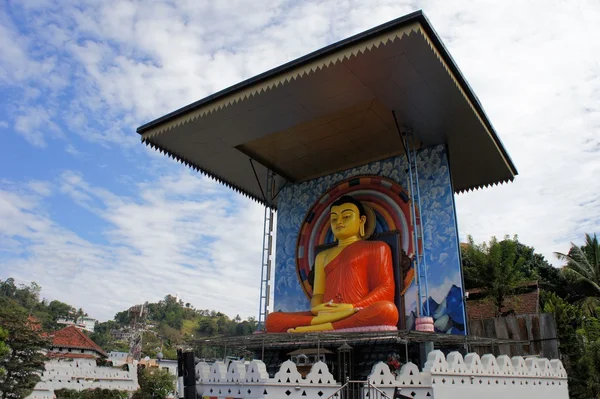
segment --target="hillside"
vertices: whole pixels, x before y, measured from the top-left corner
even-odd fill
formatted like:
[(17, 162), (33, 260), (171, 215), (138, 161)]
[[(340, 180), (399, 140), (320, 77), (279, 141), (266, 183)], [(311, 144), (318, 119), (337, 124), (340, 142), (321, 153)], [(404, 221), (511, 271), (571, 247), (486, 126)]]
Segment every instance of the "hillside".
[[(136, 332), (140, 333), (142, 338), (141, 356), (155, 357), (161, 350), (165, 359), (176, 359), (176, 346), (201, 337), (221, 335), (244, 335), (253, 333), (256, 329), (256, 322), (253, 317), (243, 320), (238, 316), (232, 319), (218, 311), (203, 309), (196, 309), (190, 304), (177, 299), (168, 294), (164, 299), (158, 302), (139, 304), (117, 313), (112, 321), (97, 324), (95, 333), (90, 336), (96, 342), (108, 350), (123, 350)], [(219, 354), (212, 348), (197, 348), (197, 355), (203, 357), (213, 357)]]
[[(94, 333), (87, 335), (107, 352), (114, 351), (129, 352), (130, 343), (141, 336), (141, 356), (155, 358), (158, 352), (162, 352), (165, 359), (176, 359), (176, 347), (195, 338), (219, 335), (243, 335), (253, 333), (256, 329), (256, 320), (251, 317), (244, 321), (238, 316), (232, 319), (218, 311), (194, 308), (190, 303), (185, 303), (168, 294), (163, 300), (153, 303), (138, 304), (115, 314), (114, 319), (96, 324)], [(30, 285), (21, 284), (17, 286), (13, 278), (8, 278), (4, 281), (0, 280), (0, 303), (4, 302), (25, 311), (39, 320), (44, 331), (53, 332), (65, 326), (57, 321), (62, 320), (74, 321), (87, 315), (84, 310), (57, 300), (49, 301), (40, 298), (41, 287), (33, 281)], [(198, 347), (197, 354), (202, 357), (213, 357), (222, 356), (216, 348)]]

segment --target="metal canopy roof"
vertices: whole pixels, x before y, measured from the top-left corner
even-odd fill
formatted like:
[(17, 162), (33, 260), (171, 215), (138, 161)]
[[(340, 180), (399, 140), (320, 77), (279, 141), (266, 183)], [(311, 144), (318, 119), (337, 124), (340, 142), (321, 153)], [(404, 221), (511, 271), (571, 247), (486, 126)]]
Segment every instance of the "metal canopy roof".
[(377, 332), (328, 332), (299, 334), (279, 333), (257, 334), (241, 336), (218, 336), (192, 340), (187, 344), (192, 344), (219, 347), (256, 349), (261, 347), (270, 348), (286, 348), (327, 346), (338, 345), (344, 342), (352, 344), (391, 343), (410, 343), (433, 342), (437, 345), (444, 346), (459, 345), (482, 346), (505, 345), (522, 345), (529, 344), (529, 341), (522, 341), (509, 339), (459, 335), (451, 334), (437, 334), (404, 330)]
[(394, 120), (393, 111), (402, 127), (413, 133), (423, 147), (447, 144), (454, 190), (459, 192), (513, 180), (517, 171), (474, 94), (423, 13), (419, 11), (334, 44), (224, 90), (137, 128), (143, 142), (252, 198), (276, 207), (276, 199), (272, 202), (262, 197), (268, 168), (277, 173), (274, 193), (286, 182), (299, 182), (403, 153), (401, 141)]

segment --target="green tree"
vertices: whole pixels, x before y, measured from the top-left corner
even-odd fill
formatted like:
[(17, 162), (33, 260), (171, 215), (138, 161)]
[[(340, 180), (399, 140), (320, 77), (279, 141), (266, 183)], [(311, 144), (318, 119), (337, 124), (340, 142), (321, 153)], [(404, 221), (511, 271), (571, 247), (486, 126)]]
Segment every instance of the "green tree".
[[(1, 359), (6, 355), (8, 354), (10, 349), (9, 348), (5, 342), (8, 336), (8, 332), (1, 327), (0, 328), (0, 359)], [(6, 372), (6, 371), (1, 365), (0, 368), (0, 379)]]
[(167, 370), (138, 368), (138, 382), (140, 386), (140, 389), (134, 393), (132, 399), (165, 399), (170, 393), (174, 392), (175, 388), (174, 382), (176, 377)]
[(72, 312), (72, 318), (73, 322), (77, 323), (82, 317), (87, 316), (87, 315), (81, 307), (74, 312)]
[(130, 315), (128, 309), (124, 311), (119, 312), (115, 315), (114, 320), (121, 326), (126, 326), (130, 324), (131, 320)]
[(118, 323), (112, 320), (106, 322), (96, 323), (94, 331), (89, 337), (97, 344), (107, 352), (114, 351), (127, 351), (129, 350), (127, 345), (117, 341), (113, 337), (110, 332), (113, 330), (118, 329), (119, 325)]
[(553, 313), (556, 323), (558, 342), (562, 360), (566, 368), (569, 368), (573, 360), (580, 357), (583, 350), (581, 341), (577, 332), (581, 328), (584, 318), (582, 311), (577, 307), (567, 302), (554, 293), (546, 292), (542, 292), (541, 297), (542, 306), (541, 307), (543, 313)]
[(198, 325), (197, 330), (201, 335), (208, 336), (213, 336), (218, 334), (218, 328), (217, 321), (215, 317), (205, 316), (200, 319)]
[(8, 298), (14, 298), (17, 288), (16, 286), (13, 278), (7, 278), (3, 283), (0, 279), (0, 296), (2, 296)]
[(576, 384), (570, 385), (569, 389), (573, 398), (600, 398), (600, 341), (590, 343), (585, 346), (585, 350), (573, 369), (572, 373), (579, 377), (580, 381)]
[(513, 293), (524, 279), (523, 271), (525, 259), (517, 253), (518, 241), (516, 236), (512, 239), (507, 236), (500, 242), (493, 236), (489, 243), (476, 244), (470, 235), (468, 244), (462, 246), (463, 267), (467, 289), (477, 287), (485, 290), (488, 296), (493, 302), (497, 316), (501, 316), (506, 298)]
[(0, 367), (6, 371), (0, 377), (0, 395), (1, 399), (27, 397), (40, 379), (39, 372), (44, 370), (44, 356), (40, 351), (48, 346), (49, 342), (41, 336), (40, 331), (36, 330), (28, 320), (27, 314), (17, 307), (10, 300), (0, 300), (0, 324), (8, 334), (5, 342), (9, 349), (7, 353), (0, 358)]
[(128, 397), (127, 392), (123, 391), (116, 390), (102, 389), (88, 389), (81, 391), (70, 389), (61, 389), (59, 390), (55, 390), (54, 393), (57, 399), (124, 399)]
[(600, 305), (600, 245), (596, 235), (585, 234), (585, 244), (580, 247), (572, 243), (568, 254), (555, 252), (557, 258), (567, 262), (562, 271), (567, 281), (579, 291), (583, 296), (580, 300), (582, 308), (587, 315), (591, 315), (600, 316), (596, 314), (596, 310)]
[(79, 399), (82, 397), (81, 392), (73, 389), (69, 389), (63, 388), (64, 389), (59, 389), (54, 391), (54, 395), (55, 395), (57, 399)]

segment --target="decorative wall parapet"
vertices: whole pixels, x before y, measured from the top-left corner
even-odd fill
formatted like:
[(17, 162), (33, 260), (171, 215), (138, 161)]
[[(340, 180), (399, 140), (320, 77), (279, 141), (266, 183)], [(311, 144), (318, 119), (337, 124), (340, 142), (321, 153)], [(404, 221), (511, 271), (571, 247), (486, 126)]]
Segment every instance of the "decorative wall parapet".
[(137, 372), (137, 367), (134, 365), (128, 365), (128, 371), (113, 367), (97, 367), (95, 359), (81, 359), (73, 361), (66, 361), (62, 359), (51, 359), (45, 362), (45, 369), (41, 374), (40, 379), (27, 399), (51, 399), (55, 397), (54, 391), (61, 389), (69, 389), (78, 391), (82, 391), (92, 389), (102, 389), (117, 390), (127, 392), (133, 392), (138, 389)]
[[(413, 363), (404, 364), (396, 376), (386, 363), (380, 362), (374, 365), (365, 383), (378, 388), (390, 398), (399, 390), (402, 395), (415, 399), (476, 398), (494, 399), (509, 396), (513, 399), (540, 397), (547, 399), (568, 399), (567, 375), (561, 361), (544, 359), (485, 355), (481, 357), (474, 352), (463, 357), (459, 352), (453, 352), (445, 356), (440, 350), (431, 351), (422, 371)], [(337, 382), (325, 363), (321, 362), (314, 364), (305, 378), (297, 371), (296, 363), (285, 361), (273, 378), (269, 378), (265, 364), (258, 359), (247, 364), (232, 361), (227, 369), (221, 361), (210, 366), (202, 361), (196, 366), (197, 388), (199, 395), (210, 398), (232, 398), (323, 399), (335, 394), (343, 385)]]
[(441, 351), (433, 351), (429, 355), (423, 371), (431, 375), (431, 385), (433, 389), (433, 396), (437, 399), (451, 398), (460, 395), (467, 398), (484, 396), (488, 399), (510, 397), (514, 399), (537, 397), (548, 399), (560, 398), (568, 399), (567, 375), (560, 360), (549, 361), (545, 359), (501, 356), (485, 355), (480, 358), (476, 353), (469, 354), (464, 357), (458, 352), (451, 352), (446, 358)]

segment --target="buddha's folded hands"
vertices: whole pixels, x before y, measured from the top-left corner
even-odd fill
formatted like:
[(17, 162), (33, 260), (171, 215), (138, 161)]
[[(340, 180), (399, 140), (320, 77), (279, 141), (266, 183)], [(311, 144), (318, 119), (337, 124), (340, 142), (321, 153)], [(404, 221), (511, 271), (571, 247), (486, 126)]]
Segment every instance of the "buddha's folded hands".
[(311, 312), (316, 315), (324, 312), (327, 313), (332, 313), (345, 311), (353, 309), (355, 307), (351, 304), (347, 303), (338, 303), (328, 302), (316, 306), (311, 309)]
[(328, 323), (332, 323), (337, 321), (342, 320), (356, 313), (359, 310), (351, 308), (352, 309), (347, 309), (339, 311), (331, 312), (321, 312), (311, 320), (311, 325), (316, 325)]

